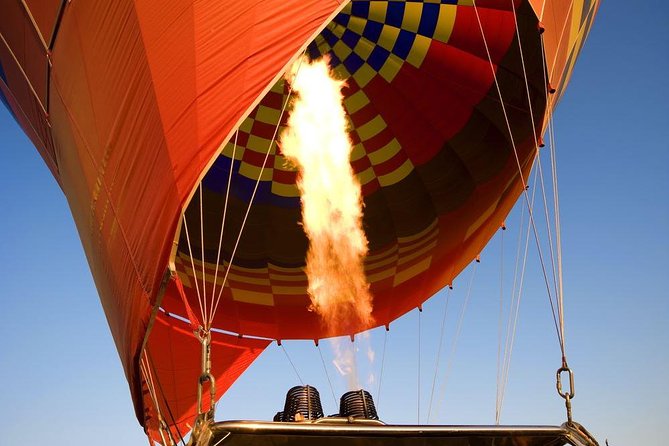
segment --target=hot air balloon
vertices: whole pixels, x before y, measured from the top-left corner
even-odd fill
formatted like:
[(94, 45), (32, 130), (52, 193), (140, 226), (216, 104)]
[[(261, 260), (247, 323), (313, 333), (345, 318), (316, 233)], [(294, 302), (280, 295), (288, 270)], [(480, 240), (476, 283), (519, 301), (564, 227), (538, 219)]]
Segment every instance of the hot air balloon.
[[(388, 324), (418, 306), (448, 284), (481, 252), (522, 194), (550, 116), (564, 90), (597, 11), (597, 0), (361, 1), (312, 0), (290, 1), (119, 1), (3, 0), (0, 24), (0, 98), (37, 148), (68, 199), (127, 378), (139, 422), (154, 440), (169, 444), (213, 411), (214, 404), (271, 342), (292, 339), (313, 340), (356, 333)], [(291, 85), (283, 77), (293, 62), (304, 55), (312, 61), (326, 56), (334, 73), (347, 82), (342, 91), (352, 145), (351, 165), (361, 185), (364, 204), (363, 226), (370, 246), (364, 266), (373, 300), (372, 324), (350, 324), (336, 332), (326, 328), (311, 309), (304, 261), (309, 243), (299, 223), (301, 206), (296, 169), (287, 163), (276, 143), (290, 112)], [(557, 441), (594, 445), (594, 441), (573, 424), (565, 428), (515, 433), (538, 445)], [(495, 432), (473, 430), (464, 436), (487, 437)], [(391, 435), (414, 435), (398, 428)]]

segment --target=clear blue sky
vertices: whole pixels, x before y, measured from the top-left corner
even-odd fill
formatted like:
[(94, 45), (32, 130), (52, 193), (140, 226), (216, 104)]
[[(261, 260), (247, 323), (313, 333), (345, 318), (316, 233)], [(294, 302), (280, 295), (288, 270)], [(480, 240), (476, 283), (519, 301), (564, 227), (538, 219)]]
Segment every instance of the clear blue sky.
[[(586, 425), (603, 445), (606, 437), (611, 445), (664, 445), (668, 436), (669, 402), (669, 290), (669, 145), (664, 133), (669, 126), (669, 6), (662, 0), (636, 2), (605, 0), (556, 117), (563, 228), (568, 354), (576, 376), (575, 419)], [(141, 445), (147, 442), (134, 416), (129, 392), (67, 204), (49, 171), (4, 108), (0, 107), (0, 206), (4, 218), (0, 219), (0, 270), (2, 322), (0, 332), (0, 445), (42, 444), (46, 437), (52, 445)], [(495, 236), (479, 266), (456, 355), (449, 354), (459, 309), (465, 296), (471, 269), (461, 275), (451, 296), (440, 373), (443, 377), (449, 355), (453, 359), (445, 392), (435, 391), (440, 423), (494, 423), (500, 267), (500, 236)], [(554, 391), (554, 371), (559, 365), (559, 352), (536, 259), (530, 256), (534, 265), (525, 288), (502, 423), (558, 424), (565, 420), (563, 404)], [(298, 381), (280, 349), (273, 344), (220, 402), (217, 418), (269, 419), (282, 407), (284, 392)], [(389, 334), (379, 412), (387, 422), (415, 423), (417, 405), (417, 313), (412, 313), (393, 324)], [(422, 318), (421, 421), (426, 420), (445, 294), (439, 294), (426, 304)], [(304, 380), (319, 387), (327, 414), (336, 412), (315, 346), (286, 342), (286, 347)], [(504, 240), (506, 294), (510, 286), (518, 219), (511, 216)], [(372, 369), (377, 370), (383, 344), (383, 331), (374, 331), (370, 340), (378, 358)], [(330, 366), (337, 396), (346, 389)], [(322, 343), (323, 352), (329, 360), (329, 345)]]

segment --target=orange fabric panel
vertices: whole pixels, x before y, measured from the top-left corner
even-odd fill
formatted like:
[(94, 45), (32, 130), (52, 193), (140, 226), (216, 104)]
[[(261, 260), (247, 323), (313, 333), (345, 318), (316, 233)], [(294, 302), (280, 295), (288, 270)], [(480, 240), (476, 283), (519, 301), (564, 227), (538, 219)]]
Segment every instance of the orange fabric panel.
[(20, 2), (3, 0), (0, 8), (2, 15), (0, 22), (0, 33), (4, 41), (0, 41), (0, 84), (4, 85), (2, 94), (16, 119), (43, 157), (49, 168), (58, 180), (58, 176), (54, 150), (46, 114), (47, 70), (48, 66), (45, 49), (26, 12)]
[(48, 45), (52, 37), (59, 11), (62, 3), (68, 0), (25, 0), (32, 15), (45, 41)]
[[(46, 50), (20, 2), (3, 0), (1, 9), (3, 18), (0, 22), (0, 32), (24, 72), (26, 77), (42, 104), (46, 107), (47, 63)], [(6, 65), (6, 60), (2, 59), (2, 65)]]
[(47, 119), (38, 102), (31, 93), (28, 85), (18, 68), (10, 58), (7, 49), (0, 44), (0, 65), (7, 82), (0, 75), (0, 97), (6, 104), (14, 118), (40, 153), (48, 167), (58, 182), (59, 178), (51, 132)]
[(138, 360), (150, 313), (165, 272), (180, 212), (202, 171), (239, 118), (304, 44), (340, 5), (335, 1), (269, 1), (252, 3), (227, 1), (163, 1), (158, 9), (155, 2), (122, 0), (111, 2), (72, 2), (66, 6), (52, 55), (50, 109), (62, 187), (68, 199), (133, 396), (138, 417), (143, 422)]
[[(153, 385), (163, 419), (172, 427), (173, 439), (180, 440), (177, 431), (183, 436), (191, 429), (197, 412), (197, 384), (201, 371), (201, 345), (187, 323), (161, 312), (157, 316), (149, 338), (145, 360), (149, 363)], [(266, 340), (242, 338), (222, 333), (214, 332), (212, 336), (211, 350), (212, 372), (216, 381), (216, 398), (219, 399), (271, 342)], [(158, 420), (150, 393), (143, 394), (145, 421), (145, 427), (149, 430), (156, 441), (160, 440), (158, 430)], [(205, 384), (203, 394), (203, 403), (206, 410), (209, 406), (209, 387)]]
[(108, 4), (83, 2), (72, 4), (66, 9), (54, 50), (51, 84), (51, 115), (63, 190), (67, 197), (131, 388), (138, 408), (139, 384), (135, 362), (145, 333), (151, 306), (164, 271), (170, 246), (170, 229), (174, 228), (179, 201), (172, 183), (172, 167), (165, 153), (161, 127), (152, 95), (151, 82), (145, 62), (131, 1)]
[(546, 61), (550, 84), (554, 88), (559, 88), (557, 94), (561, 95), (571, 73), (570, 61), (574, 61), (586, 37), (599, 6), (600, 0), (529, 0), (545, 29), (543, 36)]
[(138, 0), (136, 6), (147, 57), (170, 156), (175, 169), (177, 188), (180, 196), (187, 197), (201, 173), (247, 109), (271, 83), (297, 49), (306, 44), (309, 37), (320, 27), (325, 26), (327, 20), (340, 5), (336, 0), (311, 0), (293, 1), (273, 0), (261, 2), (220, 1), (194, 2), (187, 0), (175, 0), (156, 8), (154, 2), (147, 0)]

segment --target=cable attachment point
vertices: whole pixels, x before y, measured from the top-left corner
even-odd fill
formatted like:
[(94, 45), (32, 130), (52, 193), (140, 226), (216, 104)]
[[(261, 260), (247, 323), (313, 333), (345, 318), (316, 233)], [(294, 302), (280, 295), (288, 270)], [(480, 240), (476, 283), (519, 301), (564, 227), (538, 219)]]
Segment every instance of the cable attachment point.
[[(565, 404), (567, 412), (567, 423), (570, 424), (572, 423), (572, 408), (571, 401), (575, 395), (574, 386), (574, 375), (572, 370), (567, 366), (566, 362), (563, 362), (563, 365), (557, 370), (556, 375), (556, 385), (558, 394), (565, 400)], [(563, 391), (562, 384), (562, 373), (568, 373), (569, 381), (569, 391)]]
[(203, 388), (205, 383), (209, 382), (210, 406), (206, 413), (205, 417), (213, 421), (215, 410), (216, 390), (215, 379), (211, 372), (211, 332), (201, 328), (197, 334), (202, 346), (201, 365), (202, 372), (198, 380), (197, 391), (197, 404), (198, 414), (201, 415), (205, 414), (203, 406)]

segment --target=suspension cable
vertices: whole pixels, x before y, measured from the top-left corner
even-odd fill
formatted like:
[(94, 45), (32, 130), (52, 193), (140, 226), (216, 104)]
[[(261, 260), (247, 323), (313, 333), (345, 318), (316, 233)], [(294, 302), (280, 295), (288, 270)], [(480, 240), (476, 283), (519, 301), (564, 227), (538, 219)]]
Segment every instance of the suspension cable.
[[(204, 233), (203, 204), (202, 182), (201, 181), (198, 188), (199, 192), (199, 205), (200, 227), (201, 260), (202, 280), (202, 293), (204, 304), (204, 314), (207, 315), (207, 304), (206, 281), (205, 263), (204, 248)], [(210, 327), (206, 319), (202, 322), (205, 324), (205, 327)]]
[[(521, 216), (519, 225), (518, 246), (516, 258), (516, 268), (514, 272), (514, 283), (512, 291), (512, 298), (511, 307), (507, 324), (506, 339), (502, 369), (501, 391), (499, 395), (498, 404), (496, 410), (496, 424), (500, 423), (501, 416), (509, 375), (511, 358), (514, 344), (524, 280), (531, 230), (529, 220), (525, 234), (525, 241), (522, 259), (522, 265), (520, 269), (520, 277), (518, 277), (518, 266), (519, 266), (524, 226), (524, 209), (526, 208), (521, 206)], [(533, 204), (536, 196), (537, 183), (538, 179), (536, 174), (534, 178), (532, 197), (531, 201)]]
[(304, 382), (301, 377), (295, 365), (291, 359), (286, 349), (285, 348), (281, 342), (279, 345), (283, 351), (295, 374), (302, 385), (304, 385)]
[[(176, 419), (172, 411), (169, 403), (166, 396), (161, 383), (157, 375), (155, 379), (157, 386), (164, 403), (173, 426), (182, 444), (186, 446), (186, 443), (177, 423)], [(144, 350), (148, 365), (155, 370), (155, 367), (152, 358), (148, 350)]]
[(478, 10), (475, 0), (472, 1), (475, 13), (492, 73), (494, 82), (500, 101), (501, 106), (517, 166), (519, 171), (519, 177), (523, 190), (524, 199), (528, 208), (529, 217), (532, 225), (536, 245), (549, 300), (551, 304), (551, 310), (558, 340), (561, 350), (564, 350), (560, 330), (558, 327), (558, 322), (554, 307), (552, 295), (542, 251), (537, 230), (527, 192), (526, 183), (523, 174), (522, 168), (510, 124), (505, 104), (503, 99), (496, 72), (491, 56), (489, 48)]
[(379, 377), (379, 381), (377, 389), (376, 403), (377, 407), (380, 407), (380, 400), (382, 381), (384, 369), (386, 351), (387, 339), (388, 338), (389, 326), (386, 326), (384, 333), (384, 339), (382, 353), (380, 372)]
[[(143, 356), (140, 359), (140, 371), (144, 374), (144, 379), (156, 412), (158, 420), (158, 432), (162, 440), (163, 444), (167, 444), (167, 440), (169, 439), (169, 444), (174, 446), (175, 442), (170, 429), (167, 426), (162, 415), (155, 388), (151, 371), (146, 356), (146, 349)], [(168, 438), (164, 437), (167, 430)]]
[[(291, 82), (289, 87), (289, 91), (281, 110), (280, 114), (267, 150), (257, 179), (238, 233), (234, 247), (223, 279), (223, 283), (211, 312), (212, 318), (218, 308), (225, 284), (227, 280), (246, 223), (254, 200), (266, 165), (272, 148), (275, 144), (275, 142), (282, 119), (293, 92), (293, 83)], [(304, 51), (299, 60), (298, 66), (295, 72), (293, 79), (297, 78), (302, 64)]]
[(501, 386), (502, 370), (501, 360), (502, 346), (502, 334), (504, 302), (504, 290), (503, 286), (504, 270), (504, 238), (505, 228), (503, 225), (500, 237), (500, 280), (499, 303), (498, 328), (497, 368), (497, 386), (496, 409), (496, 420), (499, 420), (499, 406)]
[(337, 402), (332, 382), (330, 378), (322, 352), (321, 348), (319, 343), (316, 343), (316, 347), (317, 347), (323, 368), (327, 379), (332, 396), (335, 407), (337, 406)]
[[(566, 345), (564, 333), (564, 294), (562, 276), (562, 233), (560, 221), (560, 202), (557, 178), (557, 147), (555, 143), (555, 122), (553, 118), (553, 107), (548, 108), (548, 132), (550, 147), (551, 170), (553, 181), (553, 194), (554, 198), (553, 202), (554, 208), (553, 213), (555, 220), (556, 243), (557, 247), (558, 265), (558, 314), (560, 321), (560, 330), (562, 338), (562, 345)], [(544, 37), (542, 33), (541, 38), (541, 56), (544, 61), (546, 60), (544, 41)], [(566, 363), (566, 347), (562, 351), (563, 363)], [(546, 70), (544, 70), (544, 83), (548, 89), (548, 81), (546, 78)]]
[(417, 373), (417, 424), (420, 424), (420, 414), (421, 392), (421, 384), (420, 386), (421, 378), (421, 322), (422, 308), (420, 305), (418, 308), (418, 343), (417, 356), (418, 356)]
[[(232, 155), (230, 162), (230, 166), (227, 184), (220, 230), (219, 235), (216, 264), (212, 289), (212, 294), (211, 298), (213, 304), (216, 294), (216, 286), (220, 261), (224, 231), (229, 200), (229, 194), (231, 186), (232, 175), (236, 153), (237, 144), (238, 140), (239, 128), (236, 128)], [(205, 324), (212, 324), (213, 314), (210, 320), (205, 321)], [(225, 283), (222, 283), (221, 287), (224, 289)]]
[[(548, 202), (547, 200), (541, 158), (539, 155), (539, 145), (540, 147), (539, 137), (537, 133), (527, 73), (521, 37), (515, 8), (513, 6), (513, 0), (512, 1), (512, 9), (514, 20), (524, 82), (533, 136), (538, 170), (543, 199), (543, 203), (550, 254), (551, 265), (556, 296), (558, 296), (559, 301), (557, 277), (551, 227), (548, 209)], [(549, 106), (551, 100), (551, 96), (548, 92), (548, 82), (546, 78), (546, 69), (542, 70), (544, 77), (544, 97), (546, 100), (546, 105)]]
[(182, 218), (183, 220), (184, 230), (186, 237), (189, 254), (190, 261), (197, 295), (200, 309), (200, 313), (202, 318), (203, 324), (206, 319), (204, 311), (204, 306), (200, 290), (196, 272), (190, 239), (186, 216), (185, 212)]
[(440, 396), (436, 410), (436, 415), (438, 418), (438, 410), (441, 403), (445, 397), (445, 393), (448, 380), (457, 349), (457, 345), (459, 340), (467, 307), (470, 300), (473, 285), (477, 270), (478, 262), (476, 262), (473, 267), (469, 282), (465, 299), (464, 299), (458, 319), (454, 336), (451, 344), (451, 348), (446, 366), (443, 380), (440, 386)]
[(431, 389), (429, 404), (428, 409), (427, 424), (430, 424), (431, 417), (434, 392), (436, 383), (442, 349), (445, 327), (447, 313), (450, 296), (452, 288), (448, 287), (446, 295), (444, 309), (441, 323), (440, 334), (438, 344), (437, 352), (437, 356), (435, 364), (435, 369)]
[[(554, 213), (556, 236), (557, 264), (558, 268), (557, 289), (557, 306), (562, 352), (562, 360), (563, 366), (567, 364), (566, 355), (566, 343), (564, 333), (564, 325), (563, 304), (564, 300), (563, 289), (562, 266), (561, 229), (559, 214), (559, 193), (557, 181), (556, 156), (556, 149), (554, 132), (553, 107), (553, 97), (546, 92), (550, 102), (548, 109), (548, 126), (552, 181), (552, 186), (554, 197)], [(543, 33), (540, 37), (541, 42), (542, 61), (546, 61)], [(548, 90), (548, 81), (546, 71), (544, 69), (544, 83)]]

